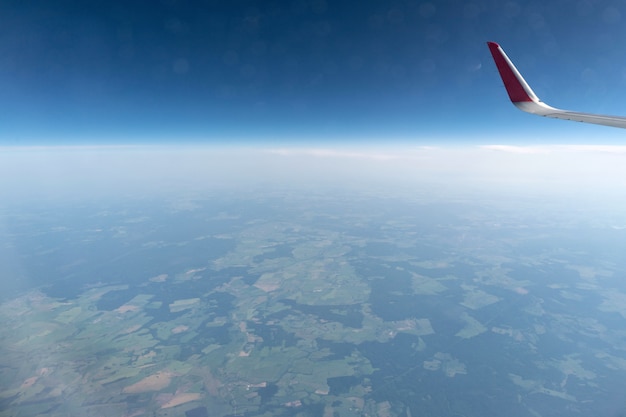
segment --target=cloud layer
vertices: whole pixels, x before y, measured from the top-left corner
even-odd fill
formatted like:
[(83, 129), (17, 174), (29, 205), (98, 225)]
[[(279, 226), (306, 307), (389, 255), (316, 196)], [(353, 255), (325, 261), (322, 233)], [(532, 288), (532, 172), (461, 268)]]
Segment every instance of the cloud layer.
[(0, 192), (21, 195), (82, 195), (97, 192), (112, 194), (159, 192), (188, 189), (200, 190), (209, 187), (272, 186), (336, 186), (386, 189), (427, 186), (442, 189), (512, 190), (528, 193), (560, 193), (569, 191), (573, 193), (602, 192), (618, 195), (626, 190), (626, 146), (572, 145), (512, 146), (498, 144), (466, 147), (407, 146), (349, 147), (291, 147), (273, 148), (196, 146), (192, 147), (152, 146), (122, 147), (5, 148), (0, 153)]

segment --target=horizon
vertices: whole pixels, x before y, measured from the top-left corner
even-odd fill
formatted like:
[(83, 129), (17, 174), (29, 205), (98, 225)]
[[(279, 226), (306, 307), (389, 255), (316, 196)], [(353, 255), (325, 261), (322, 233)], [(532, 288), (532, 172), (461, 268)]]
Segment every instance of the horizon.
[(551, 200), (566, 196), (582, 201), (588, 200), (600, 207), (603, 203), (613, 206), (623, 202), (624, 198), (619, 191), (626, 185), (626, 146), (565, 144), (516, 146), (503, 144), (426, 146), (397, 144), (384, 146), (376, 145), (311, 146), (297, 145), (247, 145), (239, 143), (227, 145), (206, 144), (176, 145), (157, 144), (0, 147), (0, 193), (7, 196), (4, 204), (11, 204), (17, 195), (30, 198), (38, 194), (52, 197), (56, 194), (81, 198), (85, 195), (125, 196), (130, 189), (138, 195), (169, 192), (176, 194), (176, 186), (200, 191), (216, 187), (224, 188), (261, 184), (272, 186), (309, 186), (363, 190), (394, 190), (404, 193), (428, 187), (453, 195), (485, 193), (513, 197), (542, 196)]

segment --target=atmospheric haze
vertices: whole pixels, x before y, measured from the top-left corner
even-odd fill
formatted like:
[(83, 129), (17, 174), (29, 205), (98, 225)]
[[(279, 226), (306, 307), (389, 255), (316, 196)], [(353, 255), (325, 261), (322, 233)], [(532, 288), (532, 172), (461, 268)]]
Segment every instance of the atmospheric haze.
[(618, 190), (626, 184), (624, 163), (626, 147), (609, 145), (579, 145), (545, 145), (525, 146), (503, 145), (425, 146), (391, 145), (384, 147), (346, 145), (333, 147), (216, 145), (164, 146), (139, 145), (131, 146), (5, 147), (0, 155), (0, 190), (10, 198), (12, 193), (35, 196), (45, 194), (52, 198), (57, 193), (78, 196), (108, 193), (118, 194), (131, 191), (141, 194), (174, 189), (239, 186), (266, 184), (305, 186), (343, 186), (364, 189), (381, 185), (384, 189), (394, 189), (399, 186), (423, 184), (446, 189), (511, 190), (522, 195), (539, 193), (556, 194), (574, 191), (576, 196), (583, 197), (606, 190), (606, 197), (620, 197)]

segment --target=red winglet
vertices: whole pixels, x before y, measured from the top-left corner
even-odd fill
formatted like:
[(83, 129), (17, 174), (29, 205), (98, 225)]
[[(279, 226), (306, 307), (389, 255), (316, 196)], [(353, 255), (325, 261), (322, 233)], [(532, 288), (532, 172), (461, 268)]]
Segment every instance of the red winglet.
[(500, 46), (494, 42), (487, 42), (489, 48), (510, 99), (513, 103), (522, 102), (529, 102), (534, 101), (524, 87), (522, 83), (518, 77), (521, 77)]
[(609, 126), (622, 128), (626, 128), (626, 117), (622, 116), (613, 116), (565, 110), (550, 106), (539, 100), (539, 99), (508, 57), (500, 46), (494, 42), (487, 42), (489, 48), (506, 89), (511, 101), (520, 110), (532, 114), (552, 118)]

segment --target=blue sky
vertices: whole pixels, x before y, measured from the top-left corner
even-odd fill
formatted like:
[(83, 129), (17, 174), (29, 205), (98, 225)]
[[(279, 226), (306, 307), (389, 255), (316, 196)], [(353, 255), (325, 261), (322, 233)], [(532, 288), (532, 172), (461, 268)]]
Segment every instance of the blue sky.
[(324, 0), (264, 1), (60, 1), (3, 2), (0, 6), (0, 141), (1, 145), (181, 142), (277, 143), (396, 142), (423, 144), (442, 143), (618, 143), (625, 136), (622, 130), (543, 119), (520, 113), (508, 101), (485, 44), (489, 39), (500, 43), (542, 100), (560, 108), (626, 115), (626, 50), (620, 46), (626, 37), (626, 4), (614, 1), (381, 1), (333, 2)]

